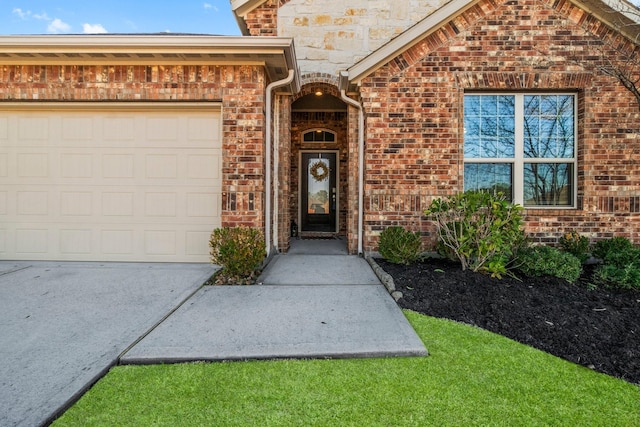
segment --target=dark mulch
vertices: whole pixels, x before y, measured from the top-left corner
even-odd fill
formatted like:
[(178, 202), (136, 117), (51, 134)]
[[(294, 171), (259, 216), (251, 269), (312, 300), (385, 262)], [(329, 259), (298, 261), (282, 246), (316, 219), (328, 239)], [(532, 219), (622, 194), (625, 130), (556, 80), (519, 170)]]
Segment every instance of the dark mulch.
[(383, 269), (393, 277), (397, 289), (404, 294), (398, 302), (399, 306), (431, 316), (445, 318), (481, 327), (573, 362), (636, 384), (640, 384), (640, 291), (594, 289), (589, 285), (593, 267), (587, 266), (580, 280), (575, 284), (551, 277), (514, 279), (510, 277), (496, 279), (484, 274), (461, 270), (460, 265), (446, 260), (430, 259), (410, 266), (404, 266), (376, 260)]

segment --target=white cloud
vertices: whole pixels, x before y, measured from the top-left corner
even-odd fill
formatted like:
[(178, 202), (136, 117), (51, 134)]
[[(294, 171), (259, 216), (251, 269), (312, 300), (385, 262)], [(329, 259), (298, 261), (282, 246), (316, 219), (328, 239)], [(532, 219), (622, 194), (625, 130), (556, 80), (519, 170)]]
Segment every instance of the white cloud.
[(108, 33), (108, 31), (100, 24), (90, 24), (86, 23), (84, 24), (83, 25), (83, 33), (88, 34), (99, 34)]
[(55, 18), (49, 24), (47, 29), (49, 33), (55, 33), (53, 34), (69, 32), (71, 28), (70, 25), (57, 18)]
[(39, 20), (51, 21), (51, 19), (46, 12), (38, 13), (34, 13), (30, 10), (24, 10), (20, 8), (14, 8), (12, 11), (13, 14), (18, 16), (20, 19), (27, 20), (33, 18)]
[(26, 19), (31, 13), (30, 11), (24, 11), (20, 8), (14, 8), (12, 11), (12, 13), (16, 15), (22, 19)]
[(207, 2), (203, 3), (203, 8), (208, 11), (209, 10), (213, 10), (217, 12), (219, 11), (218, 7), (215, 6), (209, 3), (205, 3)]
[(43, 14), (32, 14), (33, 18), (40, 20), (44, 20), (49, 21), (52, 19), (46, 14), (46, 12), (41, 13)]

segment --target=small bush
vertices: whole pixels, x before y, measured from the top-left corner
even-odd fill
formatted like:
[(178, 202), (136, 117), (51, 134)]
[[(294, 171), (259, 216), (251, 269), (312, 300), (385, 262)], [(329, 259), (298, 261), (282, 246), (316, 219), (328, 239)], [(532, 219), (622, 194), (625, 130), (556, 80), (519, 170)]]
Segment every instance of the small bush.
[(421, 240), (419, 232), (411, 232), (399, 226), (387, 227), (380, 235), (379, 248), (380, 255), (390, 262), (394, 263), (407, 265), (418, 260), (421, 255)]
[(633, 249), (633, 245), (630, 240), (624, 237), (619, 236), (599, 241), (594, 244), (593, 249), (593, 255), (603, 260), (606, 260), (608, 254), (613, 254), (627, 251)]
[(636, 262), (622, 267), (610, 264), (606, 264), (599, 267), (594, 274), (594, 280), (596, 284), (608, 287), (627, 289), (636, 289), (640, 290), (640, 263)]
[(570, 253), (575, 256), (583, 263), (589, 258), (589, 240), (587, 237), (579, 235), (576, 231), (571, 231), (562, 235), (559, 240), (559, 244), (564, 251)]
[(260, 266), (266, 255), (264, 238), (261, 231), (244, 226), (237, 227), (226, 227), (215, 229), (212, 233), (209, 244), (212, 263), (222, 266), (217, 283), (236, 284), (249, 283)]
[(526, 276), (541, 276), (548, 275), (564, 279), (573, 284), (580, 276), (582, 271), (582, 266), (580, 260), (573, 255), (567, 252), (563, 252), (556, 248), (547, 246), (533, 246), (523, 250), (518, 255), (519, 268)]
[(510, 203), (502, 193), (495, 195), (481, 191), (469, 191), (452, 196), (447, 199), (434, 199), (424, 214), (432, 217), (436, 223), (439, 238), (438, 247), (441, 253), (451, 259), (459, 259), (463, 270), (469, 268), (475, 271), (486, 271), (498, 277), (505, 272), (509, 261), (525, 239), (522, 229), (522, 207)]
[(594, 282), (598, 285), (612, 288), (631, 289), (640, 289), (640, 248), (636, 247), (627, 239), (623, 237), (613, 237), (615, 238), (599, 241), (594, 247), (594, 255), (603, 260), (603, 264), (594, 272)]

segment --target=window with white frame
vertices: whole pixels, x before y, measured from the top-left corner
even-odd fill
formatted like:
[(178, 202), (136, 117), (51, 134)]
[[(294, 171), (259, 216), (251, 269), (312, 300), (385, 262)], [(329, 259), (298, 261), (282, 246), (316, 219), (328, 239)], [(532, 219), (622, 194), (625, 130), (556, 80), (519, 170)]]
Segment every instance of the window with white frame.
[(464, 189), (502, 192), (512, 201), (527, 207), (576, 207), (576, 95), (567, 93), (533, 94), (523, 93), (501, 94), (465, 94), (464, 99)]

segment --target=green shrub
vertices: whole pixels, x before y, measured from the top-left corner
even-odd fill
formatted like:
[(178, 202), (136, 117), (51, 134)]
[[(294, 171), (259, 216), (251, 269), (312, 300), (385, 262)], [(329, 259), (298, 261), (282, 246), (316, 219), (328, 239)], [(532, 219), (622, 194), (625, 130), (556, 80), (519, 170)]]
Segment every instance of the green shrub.
[(495, 196), (487, 192), (469, 191), (452, 196), (447, 199), (434, 199), (425, 213), (435, 220), (439, 236), (438, 250), (448, 258), (461, 261), (463, 271), (468, 267), (474, 271), (486, 271), (498, 277), (505, 272), (509, 261), (514, 255), (516, 250), (526, 238), (522, 229), (522, 207), (508, 202), (503, 194), (499, 193)]
[(526, 276), (542, 276), (547, 275), (561, 278), (573, 283), (580, 277), (582, 270), (582, 264), (578, 258), (567, 252), (563, 252), (556, 248), (547, 246), (533, 246), (523, 250), (518, 255), (518, 267)]
[(593, 247), (593, 255), (601, 259), (606, 260), (608, 254), (613, 254), (627, 251), (633, 249), (633, 245), (630, 240), (624, 237), (619, 236), (608, 239), (602, 240), (595, 243)]
[(407, 265), (418, 260), (421, 255), (421, 240), (419, 232), (411, 232), (399, 226), (387, 227), (380, 235), (379, 248), (380, 255), (390, 262), (398, 264), (403, 264)]
[(640, 289), (640, 263), (635, 263), (629, 264), (622, 268), (611, 264), (605, 264), (599, 267), (594, 274), (594, 280), (596, 284), (614, 288), (629, 289)]
[(209, 244), (212, 263), (222, 266), (217, 283), (233, 283), (238, 284), (249, 283), (260, 266), (266, 255), (264, 238), (261, 231), (244, 226), (237, 227), (225, 227), (216, 229), (212, 232)]
[(609, 287), (625, 289), (640, 289), (640, 248), (636, 247), (627, 239), (623, 237), (613, 237), (615, 238), (599, 241), (594, 247), (594, 255), (603, 260), (603, 265), (599, 266), (594, 274), (594, 282), (598, 285)]
[(559, 240), (559, 244), (564, 251), (570, 253), (575, 256), (583, 263), (589, 258), (589, 247), (590, 245), (589, 240), (587, 237), (579, 235), (576, 231), (571, 231), (562, 235)]

